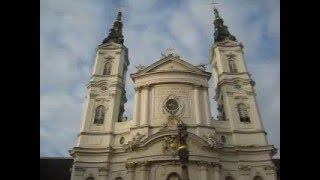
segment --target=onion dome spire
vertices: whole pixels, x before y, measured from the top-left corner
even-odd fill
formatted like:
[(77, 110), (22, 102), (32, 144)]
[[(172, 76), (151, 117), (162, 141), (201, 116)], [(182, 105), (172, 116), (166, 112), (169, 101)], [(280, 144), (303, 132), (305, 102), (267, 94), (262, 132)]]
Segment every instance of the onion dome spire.
[(123, 24), (121, 20), (122, 16), (122, 13), (120, 9), (119, 9), (116, 20), (113, 24), (113, 26), (109, 31), (109, 35), (103, 40), (102, 44), (103, 44), (107, 43), (112, 42), (120, 44), (123, 44), (124, 40), (123, 36), (122, 31)]
[(214, 26), (215, 30), (214, 35), (214, 40), (215, 42), (219, 42), (223, 41), (227, 39), (234, 41), (236, 41), (235, 35), (234, 37), (229, 31), (227, 26), (225, 25), (223, 20), (220, 16), (217, 8), (214, 5), (214, 13), (215, 17), (214, 22)]

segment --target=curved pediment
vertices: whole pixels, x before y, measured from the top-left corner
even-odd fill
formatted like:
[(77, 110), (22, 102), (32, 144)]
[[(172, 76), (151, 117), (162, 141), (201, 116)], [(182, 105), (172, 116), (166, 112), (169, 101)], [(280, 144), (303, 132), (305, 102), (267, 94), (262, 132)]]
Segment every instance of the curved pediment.
[[(140, 141), (138, 145), (133, 149), (131, 149), (131, 150), (148, 148), (154, 144), (161, 142), (164, 142), (166, 137), (175, 138), (178, 136), (178, 132), (175, 130), (169, 130), (165, 131), (161, 131), (157, 133), (151, 135), (144, 139), (145, 140)], [(205, 140), (195, 134), (188, 132), (188, 139), (192, 141), (192, 142), (196, 142), (198, 145), (198, 147), (207, 147), (207, 144)], [(128, 146), (126, 149), (130, 149)]]
[(209, 76), (212, 74), (206, 71), (183, 60), (178, 57), (180, 56), (168, 56), (154, 63), (149, 66), (144, 68), (136, 73), (131, 74), (131, 77), (136, 77), (152, 73), (163, 72), (185, 72), (194, 73), (202, 75)]

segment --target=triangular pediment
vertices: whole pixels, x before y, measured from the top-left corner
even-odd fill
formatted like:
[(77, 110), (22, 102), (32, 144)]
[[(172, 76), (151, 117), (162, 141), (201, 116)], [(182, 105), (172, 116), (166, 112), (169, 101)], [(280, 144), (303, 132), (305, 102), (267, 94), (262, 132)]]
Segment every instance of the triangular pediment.
[(150, 70), (149, 71), (149, 72), (153, 72), (168, 71), (195, 71), (194, 69), (186, 66), (187, 65), (180, 63), (182, 62), (178, 62), (174, 60), (170, 60)]
[(168, 56), (154, 63), (140, 71), (135, 74), (142, 74), (158, 72), (171, 72), (175, 71), (186, 72), (190, 72), (202, 74), (207, 74), (209, 73), (185, 61), (181, 59), (177, 56), (177, 57), (172, 56)]

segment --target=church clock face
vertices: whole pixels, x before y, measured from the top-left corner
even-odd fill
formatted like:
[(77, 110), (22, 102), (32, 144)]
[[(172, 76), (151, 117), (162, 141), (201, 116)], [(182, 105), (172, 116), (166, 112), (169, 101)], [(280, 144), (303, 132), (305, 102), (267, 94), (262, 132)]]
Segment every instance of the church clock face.
[(179, 114), (183, 113), (184, 105), (183, 107), (183, 102), (177, 97), (173, 95), (171, 95), (167, 97), (164, 102), (163, 107), (166, 112), (172, 115), (177, 115), (177, 113)]
[(165, 106), (166, 104), (166, 108), (170, 111), (177, 111), (179, 108), (178, 102), (174, 99), (170, 99), (166, 102)]

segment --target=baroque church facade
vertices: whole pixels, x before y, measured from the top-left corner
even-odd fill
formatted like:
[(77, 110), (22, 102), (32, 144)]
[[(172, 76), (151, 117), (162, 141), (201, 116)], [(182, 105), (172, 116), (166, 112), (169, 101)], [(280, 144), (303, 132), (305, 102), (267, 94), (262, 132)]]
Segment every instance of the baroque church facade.
[[(97, 47), (95, 62), (91, 78), (87, 86), (86, 105), (77, 144), (69, 153), (73, 158), (71, 180), (212, 180), (276, 180), (276, 170), (271, 158), (276, 152), (274, 146), (268, 144), (258, 106), (254, 87), (255, 83), (251, 78), (245, 63), (243, 47), (230, 32), (219, 15), (218, 10), (214, 8), (215, 17), (214, 22), (215, 31), (210, 60), (212, 70), (212, 74), (200, 66), (195, 66), (182, 59), (177, 55), (171, 52), (148, 67), (140, 66), (136, 72), (130, 75), (134, 83), (135, 92), (134, 97), (133, 118), (123, 122), (124, 105), (126, 100), (125, 88), (127, 68), (130, 64), (128, 50), (124, 43), (122, 32), (123, 24), (121, 18), (123, 12), (119, 12), (107, 38)], [(216, 86), (214, 97), (218, 105), (218, 119), (214, 119), (211, 114), (209, 96), (208, 82), (212, 75)]]

